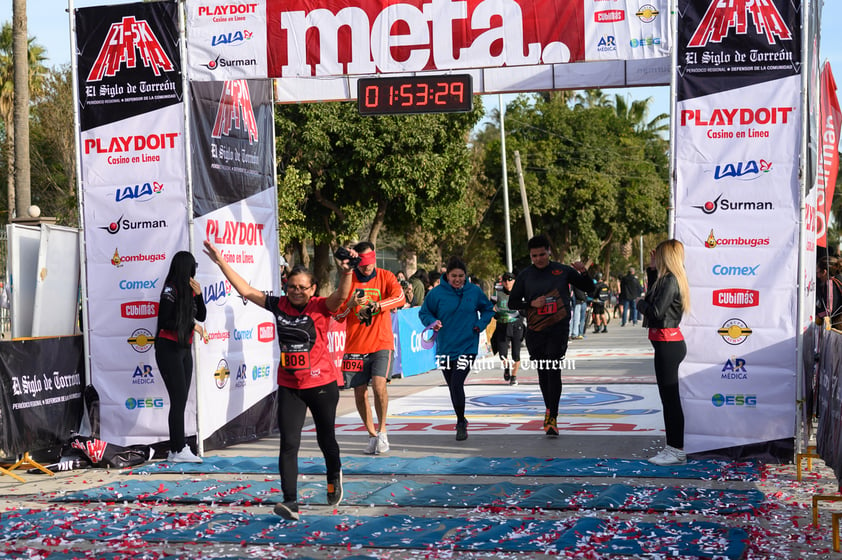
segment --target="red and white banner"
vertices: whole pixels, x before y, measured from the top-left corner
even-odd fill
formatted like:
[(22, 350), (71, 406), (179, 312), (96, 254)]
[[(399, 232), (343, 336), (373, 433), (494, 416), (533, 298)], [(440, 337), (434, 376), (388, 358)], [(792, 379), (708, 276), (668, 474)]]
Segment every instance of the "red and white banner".
[(681, 393), (685, 416), (685, 449), (690, 453), (786, 439), (794, 435), (796, 393), (800, 215), (799, 157), (802, 135), (800, 52), (800, 11), (786, 0), (775, 0), (761, 4), (682, 0), (678, 2), (678, 60), (675, 110), (675, 237), (684, 242), (693, 307), (681, 324), (689, 352), (680, 369)]
[(397, 74), (468, 72), (473, 75), (475, 94), (562, 88), (668, 84), (669, 80), (669, 35), (668, 0), (581, 0), (561, 2), (554, 0), (300, 0), (187, 0), (189, 74), (192, 80), (217, 80), (276, 77), (278, 102), (355, 99), (357, 77)]
[[(81, 192), (84, 224), (87, 307), (90, 381), (100, 395), (101, 439), (119, 445), (143, 444), (167, 439), (168, 395), (156, 363), (152, 345), (162, 284), (174, 252), (188, 249), (188, 206), (185, 171), (184, 117), (176, 3), (161, 2), (87, 8), (76, 10), (78, 99), (80, 120)], [(186, 416), (187, 434), (196, 434), (195, 403), (191, 403)]]
[(825, 248), (827, 228), (839, 165), (839, 154), (838, 150), (840, 129), (842, 125), (842, 113), (836, 93), (837, 89), (830, 64), (826, 62), (821, 74), (819, 126), (820, 130), (820, 146), (816, 181), (817, 193), (816, 199), (817, 237), (816, 244)]

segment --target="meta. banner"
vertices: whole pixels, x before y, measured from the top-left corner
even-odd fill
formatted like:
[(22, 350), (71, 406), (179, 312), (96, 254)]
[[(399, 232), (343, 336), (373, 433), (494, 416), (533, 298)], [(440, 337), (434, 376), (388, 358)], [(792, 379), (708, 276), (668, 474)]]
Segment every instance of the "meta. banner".
[(689, 351), (680, 369), (681, 391), (685, 414), (685, 445), (688, 453), (793, 438), (795, 428), (797, 301), (800, 215), (799, 160), (801, 141), (801, 7), (787, 0), (763, 2), (720, 2), (716, 0), (678, 0), (678, 20), (675, 119), (675, 236), (684, 243), (693, 309), (681, 325)]
[(539, 0), (407, 0), (400, 2), (381, 0), (187, 0), (189, 74), (193, 80), (223, 80), (247, 78), (277, 78), (278, 102), (355, 99), (355, 77), (402, 73), (472, 73), (476, 94), (561, 88), (669, 84), (669, 0), (614, 0), (610, 2)]
[[(157, 2), (83, 8), (75, 10), (81, 161), (80, 169), (87, 300), (90, 381), (99, 393), (101, 410), (101, 439), (121, 446), (167, 440), (168, 395), (154, 358), (153, 343), (160, 295), (171, 257), (176, 251), (188, 249), (188, 207), (185, 170), (185, 133), (177, 2)], [(197, 429), (188, 412), (186, 430), (192, 435)]]

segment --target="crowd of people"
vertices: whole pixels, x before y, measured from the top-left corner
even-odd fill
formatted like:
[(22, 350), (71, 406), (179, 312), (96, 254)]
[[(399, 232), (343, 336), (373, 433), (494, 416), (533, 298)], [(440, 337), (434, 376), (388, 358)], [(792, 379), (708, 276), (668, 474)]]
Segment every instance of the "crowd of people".
[[(687, 352), (678, 323), (689, 308), (689, 289), (683, 263), (683, 247), (676, 239), (662, 243), (651, 253), (646, 295), (632, 267), (624, 277), (606, 282), (600, 271), (577, 261), (568, 265), (552, 260), (549, 239), (539, 234), (527, 242), (531, 264), (519, 272), (505, 271), (499, 276), (490, 298), (461, 258), (452, 256), (433, 279), (421, 268), (411, 276), (378, 268), (374, 244), (364, 241), (335, 254), (340, 277), (337, 287), (328, 297), (318, 297), (315, 277), (304, 267), (296, 266), (287, 273), (283, 296), (269, 295), (250, 286), (207, 240), (203, 250), (239, 294), (274, 315), (280, 356), (277, 378), (278, 425), (280, 432), (279, 468), (283, 501), (275, 505), (275, 513), (285, 519), (299, 519), (297, 496), (298, 456), (307, 409), (313, 417), (318, 444), (326, 460), (328, 504), (337, 505), (343, 497), (341, 458), (334, 428), (341, 385), (353, 390), (356, 407), (368, 435), (367, 454), (388, 454), (388, 390), (395, 350), (390, 312), (419, 305), (419, 318), (436, 339), (437, 365), (442, 371), (456, 419), (456, 441), (468, 439), (465, 381), (479, 352), (480, 335), (496, 320), (490, 343), (502, 361), (504, 381), (516, 386), (523, 343), (536, 370), (545, 410), (543, 431), (549, 438), (560, 435), (557, 420), (562, 393), (561, 372), (569, 341), (583, 338), (588, 308), (595, 333), (607, 332), (607, 315), (622, 310), (622, 324), (637, 324), (639, 313), (654, 349), (656, 379), (664, 410), (666, 445), (651, 461), (662, 466), (686, 463), (683, 447), (684, 420), (678, 390), (678, 366)], [(174, 256), (161, 298), (155, 354), (170, 397), (170, 462), (202, 462), (185, 442), (184, 415), (192, 374), (192, 332), (205, 336), (201, 323), (206, 314), (201, 288), (195, 278), (196, 260), (184, 250)], [(327, 330), (331, 318), (345, 324), (346, 336), (341, 371), (336, 371), (327, 351)], [(369, 386), (373, 397), (374, 416), (369, 399)]]

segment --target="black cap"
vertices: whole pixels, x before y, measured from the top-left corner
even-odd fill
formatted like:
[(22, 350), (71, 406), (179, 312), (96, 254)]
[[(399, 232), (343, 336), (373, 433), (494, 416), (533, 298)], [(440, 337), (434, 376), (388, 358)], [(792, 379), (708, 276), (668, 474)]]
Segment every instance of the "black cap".
[(510, 272), (504, 272), (502, 275), (502, 280), (515, 280), (516, 277), (514, 273)]

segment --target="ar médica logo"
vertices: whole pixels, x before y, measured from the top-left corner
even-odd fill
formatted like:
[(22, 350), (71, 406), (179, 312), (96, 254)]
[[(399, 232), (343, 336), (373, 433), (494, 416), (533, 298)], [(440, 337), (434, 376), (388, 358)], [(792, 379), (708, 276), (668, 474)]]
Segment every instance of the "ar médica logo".
[(121, 22), (112, 24), (105, 40), (88, 76), (87, 81), (92, 82), (100, 81), (105, 77), (114, 77), (124, 64), (126, 68), (132, 69), (137, 67), (138, 61), (153, 71), (156, 76), (160, 76), (164, 72), (173, 71), (174, 65), (164, 51), (160, 43), (145, 20), (138, 21), (132, 16), (125, 16)]
[(233, 127), (246, 131), (249, 137), (249, 143), (252, 144), (258, 141), (258, 129), (248, 87), (247, 80), (226, 81), (221, 95), (212, 132), (212, 138), (220, 138), (229, 135)]
[(774, 45), (776, 41), (776, 37), (781, 40), (792, 40), (792, 34), (774, 3), (770, 1), (761, 2), (753, 0), (735, 0), (728, 2), (713, 0), (690, 41), (687, 47), (704, 47), (710, 42), (719, 43), (728, 35), (731, 28), (735, 28), (737, 34), (746, 35), (749, 31), (748, 18), (751, 16), (757, 34), (765, 35), (769, 44)]

